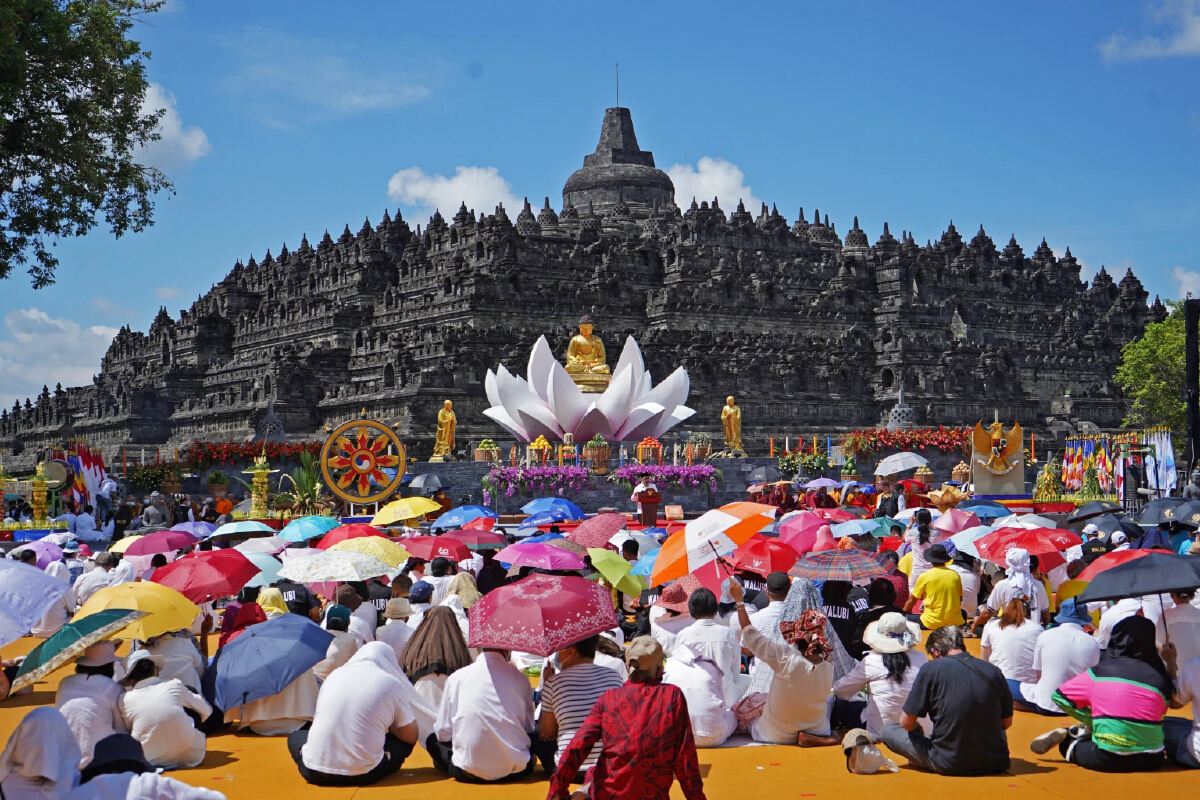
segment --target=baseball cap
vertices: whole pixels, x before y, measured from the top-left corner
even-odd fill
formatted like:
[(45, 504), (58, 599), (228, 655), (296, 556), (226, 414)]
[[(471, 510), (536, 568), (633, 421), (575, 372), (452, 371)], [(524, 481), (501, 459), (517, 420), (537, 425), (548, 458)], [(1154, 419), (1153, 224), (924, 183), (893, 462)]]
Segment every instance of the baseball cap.
[(786, 572), (773, 572), (768, 577), (766, 583), (768, 592), (775, 594), (780, 594), (786, 592), (790, 587), (790, 579)]
[(424, 581), (419, 581), (410, 588), (409, 599), (410, 603), (427, 603), (431, 602), (434, 589), (433, 585)]
[(625, 655), (627, 665), (635, 669), (646, 671), (651, 671), (665, 659), (664, 652), (660, 643), (651, 636), (641, 636), (634, 639), (627, 649)]

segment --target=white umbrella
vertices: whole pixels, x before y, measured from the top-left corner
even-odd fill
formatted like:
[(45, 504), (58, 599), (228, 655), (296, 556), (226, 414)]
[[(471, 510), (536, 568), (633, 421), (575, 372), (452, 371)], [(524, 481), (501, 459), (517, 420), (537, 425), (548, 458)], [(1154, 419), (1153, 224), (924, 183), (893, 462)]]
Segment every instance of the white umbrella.
[(289, 560), (279, 572), (278, 577), (301, 583), (307, 583), (363, 581), (390, 573), (390, 569), (385, 563), (374, 557), (351, 551), (329, 551)]
[(1031, 529), (1038, 528), (1046, 528), (1055, 529), (1060, 527), (1057, 523), (1047, 518), (1034, 514), (1012, 515), (994, 520), (989, 524), (994, 528), (1011, 527)]
[(652, 537), (642, 533), (632, 533), (625, 528), (615, 534), (608, 542), (619, 549), (625, 541), (632, 540), (638, 543), (639, 547), (639, 553), (644, 554), (659, 548), (660, 544)]
[(69, 584), (32, 566), (8, 559), (0, 559), (0, 646), (10, 643), (28, 634), (49, 609), (71, 588)]
[(880, 476), (892, 475), (928, 464), (928, 460), (912, 452), (900, 452), (887, 457), (880, 461), (875, 470), (875, 475)]
[(247, 554), (252, 553), (265, 553), (271, 555), (276, 555), (289, 547), (292, 542), (279, 536), (273, 536), (264, 538), (251, 539), (234, 546), (234, 549)]
[[(909, 508), (895, 515), (894, 519), (898, 521), (908, 522), (917, 512), (920, 508)], [(934, 508), (928, 508), (924, 510), (930, 511), (931, 519), (937, 520), (943, 513)]]

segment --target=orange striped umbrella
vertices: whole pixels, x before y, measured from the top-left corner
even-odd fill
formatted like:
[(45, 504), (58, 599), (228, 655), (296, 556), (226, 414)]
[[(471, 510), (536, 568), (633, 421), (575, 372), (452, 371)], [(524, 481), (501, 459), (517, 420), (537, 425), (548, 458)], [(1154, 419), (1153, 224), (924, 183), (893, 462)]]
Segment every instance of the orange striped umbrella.
[(728, 555), (774, 519), (777, 507), (749, 502), (737, 502), (707, 512), (697, 519), (687, 522), (683, 529), (672, 534), (663, 545), (653, 566), (650, 585), (657, 585), (693, 572), (721, 557)]

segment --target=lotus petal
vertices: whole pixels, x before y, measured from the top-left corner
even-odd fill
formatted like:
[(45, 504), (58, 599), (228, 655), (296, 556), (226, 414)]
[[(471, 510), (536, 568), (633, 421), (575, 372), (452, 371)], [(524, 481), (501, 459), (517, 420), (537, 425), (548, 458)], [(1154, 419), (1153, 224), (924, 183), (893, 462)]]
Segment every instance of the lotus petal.
[(575, 434), (579, 422), (591, 407), (591, 403), (559, 362), (554, 362), (549, 375), (547, 395), (550, 407), (563, 431)]
[(557, 423), (552, 412), (543, 405), (531, 405), (518, 408), (518, 419), (533, 440), (540, 436), (544, 436), (550, 441), (559, 441), (562, 437), (562, 430)]
[(627, 367), (634, 367), (637, 380), (640, 380), (641, 374), (645, 372), (645, 367), (640, 348), (635, 340), (632, 336), (628, 336), (623, 346), (621, 354), (616, 364), (612, 370), (612, 374), (615, 376), (623, 369)]
[(627, 367), (616, 373), (608, 387), (596, 401), (596, 406), (607, 419), (614, 431), (619, 429), (633, 406), (633, 390), (640, 380), (641, 374), (635, 374), (633, 367)]
[(531, 387), (540, 399), (548, 402), (548, 389), (552, 366), (559, 366), (545, 337), (540, 335), (531, 352), (527, 367), (527, 379)]
[(521, 425), (511, 418), (502, 406), (494, 406), (483, 411), (484, 415), (491, 419), (517, 438), (519, 440), (529, 441), (530, 438), (526, 430)]
[(682, 405), (677, 407), (668, 415), (664, 415), (655, 431), (652, 435), (653, 438), (658, 439), (667, 431), (673, 427), (687, 420), (695, 414), (694, 410)]
[(638, 404), (651, 403), (656, 403), (670, 410), (686, 402), (690, 389), (690, 380), (686, 371), (681, 366), (672, 373), (657, 387), (638, 398)]
[[(488, 369), (485, 376), (484, 385), (485, 393), (491, 407), (503, 406), (497, 386), (497, 380), (496, 376), (491, 369)], [(504, 369), (502, 365), (499, 369)]]
[(501, 365), (498, 369), (496, 375), (496, 385), (502, 406), (511, 418), (515, 420), (520, 420), (518, 411), (524, 406), (542, 405), (549, 411), (548, 407), (530, 388), (525, 380), (512, 375)]
[(647, 403), (639, 405), (631, 411), (622, 427), (617, 433), (617, 440), (622, 441), (640, 441), (653, 432), (661, 419), (668, 410), (657, 403)]
[(593, 403), (575, 428), (574, 435), (577, 443), (582, 443), (587, 441), (597, 434), (609, 441), (615, 439), (615, 432), (611, 424), (601, 411)]

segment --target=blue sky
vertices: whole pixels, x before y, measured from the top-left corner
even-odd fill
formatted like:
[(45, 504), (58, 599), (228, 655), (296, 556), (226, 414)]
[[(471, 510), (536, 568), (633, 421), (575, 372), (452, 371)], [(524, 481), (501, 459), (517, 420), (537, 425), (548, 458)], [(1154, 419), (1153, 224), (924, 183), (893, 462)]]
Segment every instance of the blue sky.
[(614, 104), (613, 62), (620, 62), (622, 106), (631, 107), (640, 142), (675, 179), (680, 201), (716, 194), (729, 212), (740, 197), (776, 203), (788, 220), (817, 206), (844, 234), (856, 214), (873, 241), (886, 219), (895, 233), (911, 229), (919, 242), (939, 236), (951, 218), (968, 237), (982, 224), (1001, 248), (1013, 232), (1029, 255), (1044, 235), (1058, 254), (1070, 245), (1088, 280), (1103, 263), (1119, 279), (1130, 266), (1153, 294), (1176, 297), (1200, 287), (1200, 0), (955, 3), (528, 3), (514, 4), (175, 0), (136, 31), (153, 56), (149, 68), (154, 106), (168, 109), (161, 142), (145, 155), (174, 178), (177, 195), (160, 198), (154, 229), (115, 241), (100, 228), (83, 239), (60, 242), (58, 284), (35, 292), (23, 274), (0, 285), (0, 403), (37, 393), (43, 383), (87, 383), (117, 326), (145, 329), (161, 304), (174, 315), (224, 275), (236, 260), (340, 230), (399, 207), (412, 224), (424, 223), (432, 205), (453, 212), (462, 198), (478, 210), (545, 196), (559, 209), (563, 182), (595, 146), (603, 109)]

